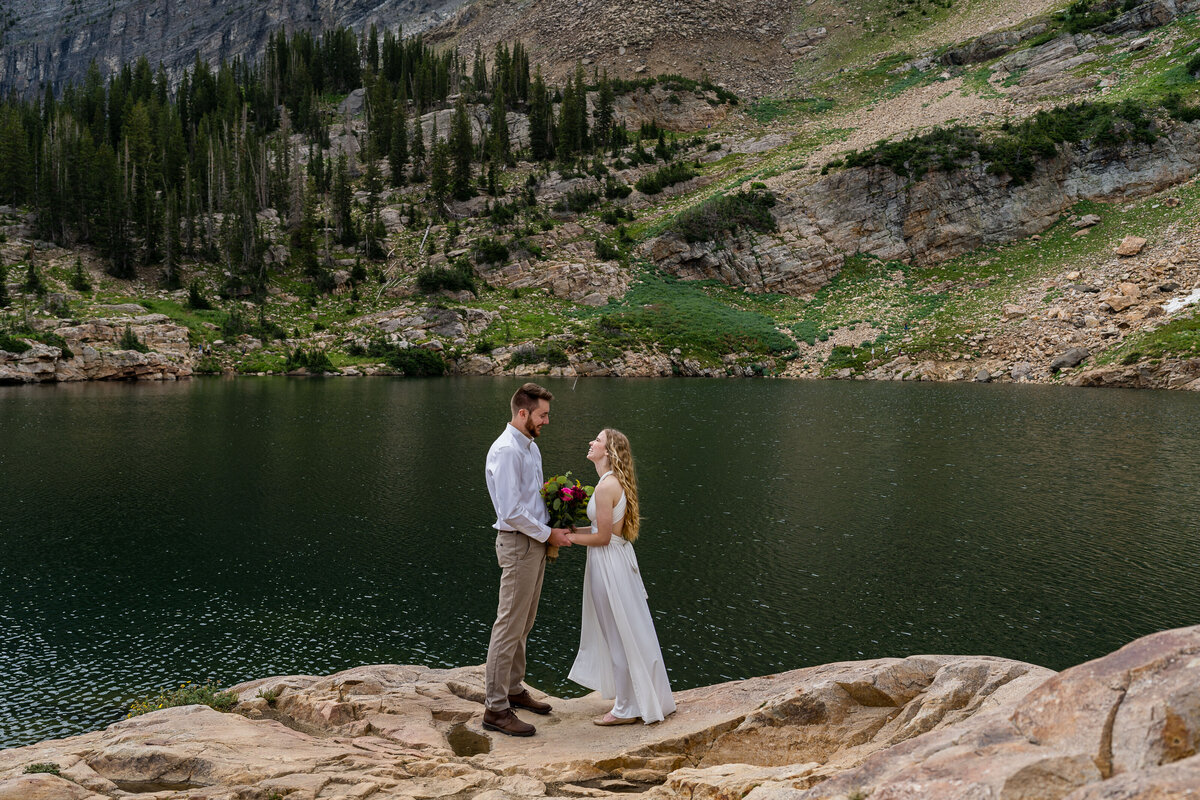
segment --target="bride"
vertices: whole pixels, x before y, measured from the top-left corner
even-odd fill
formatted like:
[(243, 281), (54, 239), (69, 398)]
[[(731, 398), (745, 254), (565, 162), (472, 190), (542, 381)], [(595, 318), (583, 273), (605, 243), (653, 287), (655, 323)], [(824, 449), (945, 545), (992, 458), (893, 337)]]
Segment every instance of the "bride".
[(640, 520), (637, 484), (628, 438), (616, 429), (604, 429), (590, 444), (587, 458), (593, 462), (600, 477), (586, 512), (592, 523), (591, 533), (569, 533), (571, 543), (588, 546), (584, 582), (580, 649), (568, 678), (600, 693), (605, 698), (616, 698), (612, 710), (592, 722), (604, 726), (630, 724), (640, 719), (647, 724), (660, 721), (676, 709), (632, 543), (638, 536)]

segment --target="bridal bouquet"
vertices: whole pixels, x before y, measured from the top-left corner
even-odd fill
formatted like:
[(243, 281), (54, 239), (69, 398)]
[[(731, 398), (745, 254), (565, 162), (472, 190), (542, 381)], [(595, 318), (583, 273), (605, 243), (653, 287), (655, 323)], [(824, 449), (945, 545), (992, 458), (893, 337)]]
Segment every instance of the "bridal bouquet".
[[(569, 472), (553, 477), (543, 483), (541, 494), (548, 510), (550, 519), (550, 528), (570, 528), (589, 525), (586, 515), (587, 504), (594, 490), (594, 486), (583, 486), (580, 481), (571, 478), (573, 473)], [(558, 554), (558, 546), (550, 545), (547, 550), (548, 561), (554, 561)]]

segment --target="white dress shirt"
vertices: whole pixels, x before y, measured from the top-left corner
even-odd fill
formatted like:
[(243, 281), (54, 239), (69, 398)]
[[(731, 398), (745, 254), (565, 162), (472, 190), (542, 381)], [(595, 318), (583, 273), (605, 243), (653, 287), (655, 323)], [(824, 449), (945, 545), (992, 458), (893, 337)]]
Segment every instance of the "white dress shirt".
[(497, 517), (494, 528), (519, 532), (541, 542), (546, 542), (550, 536), (549, 515), (540, 492), (543, 482), (542, 461), (539, 450), (533, 440), (522, 433), (510, 423), (490, 447), (486, 461), (486, 483)]

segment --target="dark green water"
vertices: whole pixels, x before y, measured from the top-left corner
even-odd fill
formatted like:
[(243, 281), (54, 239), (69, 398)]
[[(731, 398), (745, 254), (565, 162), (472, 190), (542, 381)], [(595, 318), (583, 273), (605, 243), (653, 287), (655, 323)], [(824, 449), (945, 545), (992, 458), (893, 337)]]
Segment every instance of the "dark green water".
[[(558, 397), (540, 443), (548, 474), (569, 469), (591, 478), (586, 443), (605, 424), (627, 431), (639, 460), (645, 525), (637, 547), (673, 685), (684, 688), (831, 661), (924, 653), (987, 653), (1063, 669), (1156, 630), (1200, 622), (1200, 395), (1034, 387), (765, 381), (546, 381)], [(503, 427), (514, 379), (305, 380), (247, 379), (158, 384), (0, 388), (0, 747), (95, 729), (121, 717), (130, 699), (192, 678), (227, 684), (274, 674), (325, 673), (364, 663), (475, 664), (484, 661), (498, 582), (482, 468), (486, 448)], [(583, 552), (568, 550), (550, 570), (530, 648), (530, 681), (555, 693), (578, 693), (565, 679), (577, 644)]]

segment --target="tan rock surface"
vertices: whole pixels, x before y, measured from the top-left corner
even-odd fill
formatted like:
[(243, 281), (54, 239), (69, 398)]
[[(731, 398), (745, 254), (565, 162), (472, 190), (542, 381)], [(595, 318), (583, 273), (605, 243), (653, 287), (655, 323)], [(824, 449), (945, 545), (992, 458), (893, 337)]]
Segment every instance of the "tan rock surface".
[[(540, 731), (532, 740), (489, 735), (481, 731), (482, 666), (444, 670), (392, 665), (364, 666), (325, 677), (284, 675), (239, 685), (239, 714), (222, 714), (202, 706), (172, 708), (113, 724), (107, 730), (0, 752), (0, 799), (93, 800), (128, 796), (217, 800), (265, 800), (273, 795), (290, 798), (424, 798), (609, 797), (638, 791), (655, 800), (723, 800), (727, 798), (818, 800), (861, 795), (875, 798), (1189, 798), (1200, 770), (1200, 626), (1149, 635), (1106, 657), (1057, 674), (1043, 668), (993, 657), (926, 656), (831, 664), (676, 693), (680, 710), (659, 725), (596, 729), (589, 720), (610, 705), (594, 694), (574, 699), (552, 699), (554, 714), (533, 718)], [(24, 774), (33, 763), (56, 763), (62, 776)]]
[[(1155, 634), (1136, 641), (1114, 653), (1056, 675), (1010, 707), (978, 714), (959, 725), (907, 740), (866, 760), (862, 765), (795, 796), (799, 800), (842, 797), (854, 791), (876, 798), (970, 798), (1148, 797), (1182, 797), (1172, 788), (1196, 773), (1196, 749), (1200, 739), (1200, 625)], [(1122, 794), (1104, 784), (1118, 775), (1134, 794)]]
[[(714, 795), (734, 793), (757, 780), (794, 785), (823, 779), (896, 741), (970, 717), (980, 709), (1008, 706), (1054, 673), (1039, 667), (988, 657), (925, 656), (827, 665), (677, 693), (679, 711), (659, 725), (599, 729), (589, 722), (611, 705), (594, 694), (574, 699), (551, 699), (556, 711), (548, 717), (534, 717), (540, 733), (531, 740), (484, 734), (481, 729), (482, 667), (443, 670), (391, 665), (365, 666), (326, 677), (282, 676), (241, 684), (239, 714), (222, 714), (201, 706), (172, 708), (117, 723), (101, 732), (0, 752), (0, 792), (15, 791), (29, 782), (21, 771), (31, 763), (58, 763), (66, 785), (111, 798), (129, 791), (175, 797), (263, 797), (272, 792), (291, 797), (371, 796), (393, 798), (538, 796), (563, 792), (610, 794), (603, 786), (666, 784), (661, 793), (704, 787)], [(728, 768), (730, 764), (751, 764), (758, 769)]]
[[(30, 341), (32, 348), (22, 353), (0, 352), (0, 383), (34, 383), (94, 380), (174, 380), (192, 375), (187, 328), (173, 323), (164, 315), (144, 315), (126, 319), (93, 319), (77, 325), (58, 325), (53, 331), (64, 339), (71, 352), (72, 358), (64, 358), (61, 348)], [(151, 352), (117, 349), (127, 326)]]

